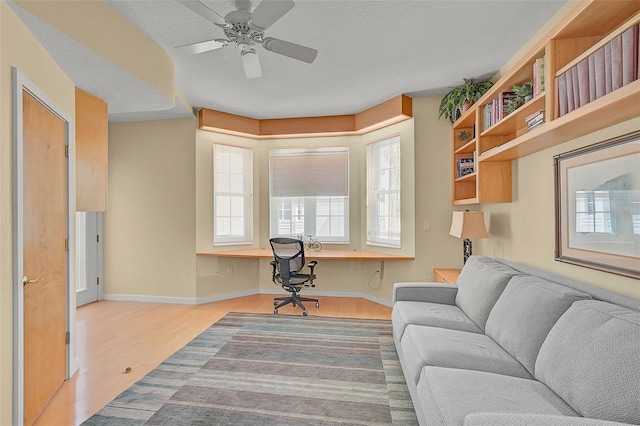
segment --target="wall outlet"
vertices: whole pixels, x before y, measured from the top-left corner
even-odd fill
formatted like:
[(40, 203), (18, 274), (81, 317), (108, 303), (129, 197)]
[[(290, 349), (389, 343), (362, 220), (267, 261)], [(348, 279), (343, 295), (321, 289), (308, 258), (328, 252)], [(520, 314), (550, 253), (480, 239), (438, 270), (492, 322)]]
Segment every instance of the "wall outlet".
[(227, 270), (227, 275), (233, 275), (233, 266), (227, 266), (226, 272)]
[(423, 231), (430, 231), (431, 229), (431, 225), (430, 220), (425, 220), (423, 223)]

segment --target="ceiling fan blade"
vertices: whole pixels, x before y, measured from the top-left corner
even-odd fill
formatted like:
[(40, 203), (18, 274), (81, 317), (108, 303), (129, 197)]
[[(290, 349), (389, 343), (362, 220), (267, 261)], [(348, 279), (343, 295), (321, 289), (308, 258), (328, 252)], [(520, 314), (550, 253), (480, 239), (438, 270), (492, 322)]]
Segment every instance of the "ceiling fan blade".
[(259, 59), (254, 49), (249, 49), (241, 52), (242, 60), (246, 78), (249, 79), (257, 78), (262, 76), (262, 73), (260, 64)]
[(217, 25), (223, 27), (229, 27), (230, 25), (223, 17), (199, 1), (195, 0), (177, 0), (182, 4), (204, 18)]
[(176, 47), (176, 50), (188, 54), (198, 54), (218, 49), (224, 47), (228, 44), (227, 40), (221, 39), (223, 40), (212, 40), (195, 43)]
[(252, 13), (251, 25), (255, 30), (263, 32), (293, 8), (296, 4), (291, 0), (263, 0)]
[(270, 37), (266, 37), (262, 44), (265, 49), (282, 55), (308, 63), (312, 63), (316, 58), (318, 51), (314, 49), (290, 42)]

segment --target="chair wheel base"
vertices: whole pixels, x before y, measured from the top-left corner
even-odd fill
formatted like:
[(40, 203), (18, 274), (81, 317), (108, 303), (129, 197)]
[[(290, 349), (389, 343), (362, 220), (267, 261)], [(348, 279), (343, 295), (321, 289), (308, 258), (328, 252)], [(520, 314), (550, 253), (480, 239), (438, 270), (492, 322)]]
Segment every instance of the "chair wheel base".
[(278, 314), (278, 309), (274, 309), (274, 314), (278, 315), (276, 314)]
[(303, 317), (304, 316), (308, 316), (308, 312), (306, 310), (302, 312)]
[(316, 302), (315, 305), (316, 308), (319, 308), (320, 306), (319, 302)]

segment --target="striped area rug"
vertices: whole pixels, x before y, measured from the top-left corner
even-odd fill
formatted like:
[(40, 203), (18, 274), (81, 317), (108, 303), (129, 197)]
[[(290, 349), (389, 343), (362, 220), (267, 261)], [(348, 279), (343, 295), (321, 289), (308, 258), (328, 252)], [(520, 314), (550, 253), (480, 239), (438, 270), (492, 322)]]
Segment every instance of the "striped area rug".
[(418, 425), (394, 346), (390, 321), (260, 314), (230, 313), (213, 325), (86, 421), (83, 425), (280, 425)]

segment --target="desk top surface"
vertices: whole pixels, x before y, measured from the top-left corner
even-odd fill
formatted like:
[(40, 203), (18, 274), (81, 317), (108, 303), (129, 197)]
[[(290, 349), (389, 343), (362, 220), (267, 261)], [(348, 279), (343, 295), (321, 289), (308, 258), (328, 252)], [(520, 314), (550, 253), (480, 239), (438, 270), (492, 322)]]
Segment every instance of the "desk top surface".
[[(366, 260), (385, 261), (408, 260), (414, 260), (414, 257), (410, 256), (395, 255), (377, 252), (361, 250), (341, 250), (325, 249), (318, 252), (311, 250), (305, 250), (305, 258), (312, 260), (316, 259), (333, 260)], [(253, 249), (246, 249), (211, 252), (197, 252), (196, 255), (238, 258), (272, 259), (273, 255), (271, 249), (263, 248), (257, 248)]]

